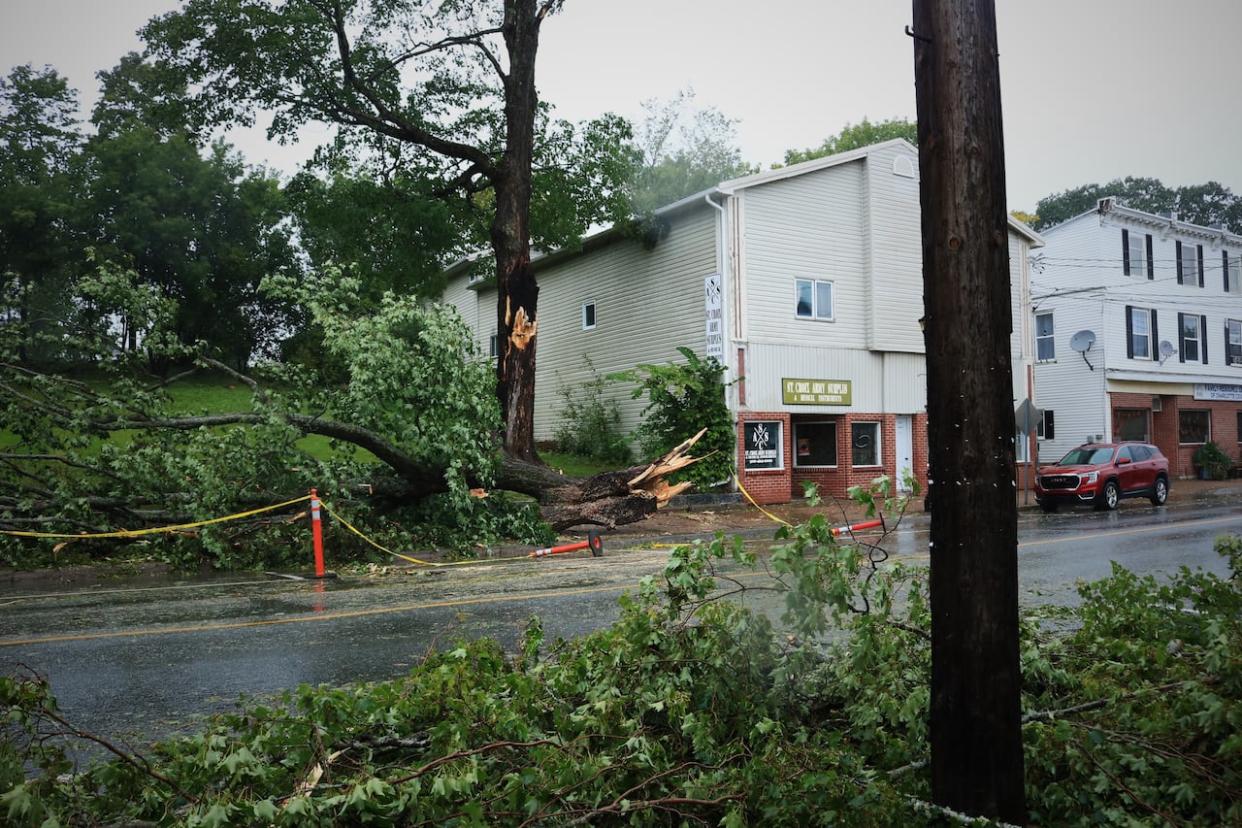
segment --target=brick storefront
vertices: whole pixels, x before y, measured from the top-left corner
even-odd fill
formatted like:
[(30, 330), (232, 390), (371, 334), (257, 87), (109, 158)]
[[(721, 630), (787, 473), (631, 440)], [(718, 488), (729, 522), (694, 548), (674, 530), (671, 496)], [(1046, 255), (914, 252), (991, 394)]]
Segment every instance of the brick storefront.
[[(1242, 458), (1242, 447), (1239, 443), (1238, 419), (1242, 409), (1242, 402), (1194, 400), (1190, 395), (1154, 395), (1112, 392), (1109, 396), (1113, 420), (1114, 439), (1122, 439), (1121, 421), (1126, 412), (1146, 412), (1148, 438), (1169, 458), (1171, 474), (1176, 477), (1192, 477), (1197, 474), (1192, 459), (1200, 444), (1180, 444), (1180, 412), (1185, 411), (1208, 411), (1210, 421), (1210, 438), (1237, 462)], [(1153, 399), (1160, 399), (1160, 411), (1153, 411)]]
[[(742, 484), (755, 500), (761, 504), (782, 503), (802, 496), (805, 482), (815, 483), (823, 495), (844, 497), (848, 489), (855, 485), (867, 485), (875, 478), (885, 474), (896, 481), (897, 446), (896, 441), (897, 414), (852, 413), (836, 415), (809, 415), (784, 412), (748, 412), (740, 414), (737, 435), (738, 468), (741, 472)], [(813, 468), (795, 466), (794, 425), (800, 423), (836, 423), (836, 466)], [(781, 423), (782, 468), (778, 470), (745, 470), (744, 423), (752, 421), (775, 421)], [(851, 436), (853, 423), (879, 423), (880, 461), (878, 465), (854, 466), (852, 462)], [(912, 467), (922, 489), (926, 492), (927, 440), (925, 412), (911, 415)]]

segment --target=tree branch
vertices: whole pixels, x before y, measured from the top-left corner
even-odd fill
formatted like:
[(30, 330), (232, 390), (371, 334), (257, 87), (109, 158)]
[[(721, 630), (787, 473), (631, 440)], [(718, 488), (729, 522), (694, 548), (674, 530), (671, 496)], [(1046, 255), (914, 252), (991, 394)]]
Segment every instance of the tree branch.
[(379, 117), (375, 118), (353, 107), (343, 104), (337, 106), (351, 115), (365, 120), (367, 125), (378, 128), (378, 124), (387, 124), (393, 126), (393, 131), (384, 130), (385, 134), (421, 145), (443, 155), (468, 161), (478, 165), (490, 177), (498, 176), (499, 172), (486, 152), (475, 146), (443, 138), (420, 127), (388, 108), (381, 97), (366, 83), (358, 78), (353, 64), (352, 49), (346, 30), (344, 13), (339, 0), (332, 0), (330, 12), (318, 3), (312, 4), (328, 18), (334, 32), (339, 56), (342, 64), (342, 73), (346, 89), (354, 91), (370, 103)]

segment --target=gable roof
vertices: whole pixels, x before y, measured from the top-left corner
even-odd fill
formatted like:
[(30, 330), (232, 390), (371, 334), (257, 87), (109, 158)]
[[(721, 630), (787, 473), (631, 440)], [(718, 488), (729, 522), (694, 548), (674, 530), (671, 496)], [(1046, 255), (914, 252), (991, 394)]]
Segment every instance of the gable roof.
[[(706, 204), (714, 196), (729, 196), (747, 188), (795, 177), (860, 160), (880, 150), (896, 147), (904, 148), (917, 156), (917, 148), (904, 138), (896, 138), (848, 151), (724, 181), (654, 210), (653, 215), (657, 217), (668, 217)], [(581, 245), (574, 248), (563, 248), (553, 251), (533, 251), (531, 259), (532, 266), (539, 268), (608, 244), (623, 233), (625, 227), (615, 224), (583, 237)], [(1044, 239), (1027, 225), (1008, 215), (1008, 228), (1028, 240), (1032, 247), (1043, 247)], [(450, 279), (467, 269), (475, 262), (487, 256), (485, 251), (461, 258), (448, 267), (444, 274)]]

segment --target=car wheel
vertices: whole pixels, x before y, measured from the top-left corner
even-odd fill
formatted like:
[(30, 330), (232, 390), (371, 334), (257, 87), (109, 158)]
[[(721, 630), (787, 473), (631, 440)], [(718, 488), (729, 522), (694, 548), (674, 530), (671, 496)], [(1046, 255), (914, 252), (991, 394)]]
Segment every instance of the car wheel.
[(1116, 481), (1108, 481), (1101, 494), (1100, 507), (1107, 510), (1116, 510), (1120, 499), (1120, 492)]
[(1158, 477), (1155, 482), (1151, 499), (1152, 505), (1161, 506), (1166, 503), (1168, 496), (1168, 485), (1167, 480), (1163, 477)]
[(1038, 503), (1043, 513), (1054, 513), (1057, 511), (1058, 505), (1055, 501), (1046, 501)]

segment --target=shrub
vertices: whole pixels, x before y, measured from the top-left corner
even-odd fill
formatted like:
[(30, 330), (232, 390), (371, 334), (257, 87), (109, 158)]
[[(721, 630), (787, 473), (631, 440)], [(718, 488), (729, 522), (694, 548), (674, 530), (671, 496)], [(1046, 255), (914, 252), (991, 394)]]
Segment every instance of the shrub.
[(686, 362), (661, 365), (639, 365), (633, 370), (612, 375), (611, 379), (638, 383), (632, 397), (648, 396), (649, 402), (636, 435), (645, 453), (653, 457), (663, 454), (703, 428), (708, 430), (695, 448), (695, 455), (705, 458), (674, 476), (673, 480), (690, 480), (697, 489), (706, 489), (731, 477), (734, 471), (735, 437), (734, 425), (725, 400), (724, 366), (714, 358), (701, 358), (689, 348), (681, 347), (677, 350), (686, 358)]
[(605, 395), (610, 380), (597, 373), (588, 358), (584, 362), (592, 378), (577, 386), (563, 385), (557, 390), (562, 402), (559, 425), (554, 435), (560, 451), (620, 466), (629, 465), (632, 461), (632, 454), (628, 439), (621, 429), (619, 409), (615, 400)]
[(1224, 479), (1227, 475), (1233, 461), (1216, 442), (1209, 441), (1197, 449), (1193, 456), (1193, 461), (1196, 466), (1206, 470), (1208, 479)]

